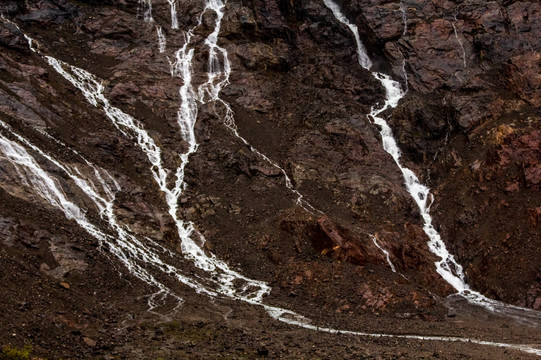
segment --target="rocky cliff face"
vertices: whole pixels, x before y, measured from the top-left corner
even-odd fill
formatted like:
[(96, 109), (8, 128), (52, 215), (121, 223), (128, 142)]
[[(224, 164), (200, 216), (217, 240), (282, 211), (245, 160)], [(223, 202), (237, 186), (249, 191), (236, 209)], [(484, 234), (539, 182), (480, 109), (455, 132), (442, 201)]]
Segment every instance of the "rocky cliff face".
[[(263, 328), (275, 324), (258, 310), (234, 304), (214, 288), (219, 281), (189, 259), (165, 188), (174, 188), (173, 170), (184, 164), (180, 154), (191, 153), (185, 169), (185, 187), (176, 200), (175, 216), (194, 225), (193, 241), (247, 278), (264, 281), (272, 288), (264, 302), (303, 314), (322, 324), (358, 329), (360, 322), (375, 331), (395, 329), (395, 323), (406, 321), (421, 334), (436, 322), (447, 333), (456, 335), (440, 299), (455, 291), (436, 271), (418, 208), (407, 191), (400, 170), (382, 147), (378, 128), (366, 115), (385, 99), (385, 91), (368, 70), (359, 65), (353, 35), (321, 1), (231, 1), (223, 6), (223, 19), (214, 11), (206, 11), (205, 2), (40, 0), (3, 2), (0, 26), (0, 145), (0, 219), (3, 307), (7, 314), (2, 342), (21, 345), (30, 337), (41, 353), (69, 357), (82, 350), (82, 356), (160, 356), (152, 344), (167, 342), (171, 347), (165, 356), (240, 354), (246, 349), (258, 355), (301, 356), (312, 344), (299, 329), (297, 351), (280, 342), (269, 342)], [(434, 191), (432, 214), (446, 245), (463, 267), (470, 286), (493, 299), (538, 310), (541, 306), (541, 207), (539, 189), (541, 178), (541, 68), (541, 5), (534, 1), (352, 1), (340, 3), (347, 18), (356, 25), (376, 69), (388, 73), (408, 91), (397, 107), (385, 113), (402, 150), (405, 163)], [(121, 255), (49, 200), (52, 196), (32, 182), (28, 162), (16, 161), (16, 145), (23, 147), (59, 190), (105, 238), (118, 236), (120, 228), (144, 243), (140, 248), (164, 253), (172, 267), (161, 272), (161, 265), (142, 255)], [(171, 171), (163, 184), (156, 180), (158, 167), (142, 149), (143, 135), (111, 121), (112, 107), (133, 119), (159, 149), (160, 166)], [(189, 96), (188, 85), (200, 90), (194, 134), (198, 144), (194, 153), (178, 119)], [(69, 65), (88, 71), (98, 80), (78, 86), (54, 67), (48, 56), (62, 61), (64, 70), (80, 76)], [(111, 227), (111, 216), (73, 178), (85, 178), (104, 199), (113, 191), (111, 210), (118, 228)], [(318, 334), (323, 357), (349, 353), (329, 346), (334, 339)], [(182, 275), (221, 295), (208, 297), (187, 282), (177, 281)], [(218, 100), (205, 85), (214, 70), (221, 92)], [(99, 89), (108, 103), (85, 96), (81, 88)], [(189, 352), (187, 342), (198, 345), (213, 340), (218, 344)], [(524, 337), (528, 331), (511, 324), (510, 337)], [(249, 346), (242, 338), (249, 328), (256, 329)], [(217, 48), (208, 43), (219, 22)], [(189, 64), (191, 79), (174, 72)], [(419, 358), (423, 354), (409, 348), (403, 357)], [(179, 304), (193, 312), (193, 316), (179, 315)], [(468, 354), (478, 358), (487, 355), (474, 349)], [(370, 355), (355, 346), (351, 354)], [(215, 63), (209, 62), (213, 52), (220, 54)], [(265, 325), (252, 324), (254, 315)]]
[(458, 4), (443, 2), (412, 2), (407, 4), (406, 13), (410, 21), (406, 33), (398, 43), (399, 50), (405, 56), (411, 95), (392, 116), (397, 134), (412, 160), (427, 165), (426, 177), (442, 196), (437, 198), (435, 207), (444, 237), (461, 260), (472, 282), (490, 296), (525, 306), (539, 306), (539, 255), (538, 248), (539, 230), (536, 225), (539, 202), (539, 105), (539, 42), (534, 40), (540, 35), (539, 4), (524, 2), (462, 2)]

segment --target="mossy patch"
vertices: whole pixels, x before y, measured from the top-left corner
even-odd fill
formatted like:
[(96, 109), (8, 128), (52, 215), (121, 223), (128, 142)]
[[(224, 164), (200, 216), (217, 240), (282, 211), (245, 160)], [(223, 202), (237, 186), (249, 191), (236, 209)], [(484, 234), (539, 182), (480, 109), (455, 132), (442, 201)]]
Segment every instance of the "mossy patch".
[(14, 348), (9, 346), (5, 346), (2, 350), (2, 352), (0, 356), (0, 360), (31, 360), (32, 358), (31, 356), (32, 348), (30, 345), (26, 345), (21, 349)]

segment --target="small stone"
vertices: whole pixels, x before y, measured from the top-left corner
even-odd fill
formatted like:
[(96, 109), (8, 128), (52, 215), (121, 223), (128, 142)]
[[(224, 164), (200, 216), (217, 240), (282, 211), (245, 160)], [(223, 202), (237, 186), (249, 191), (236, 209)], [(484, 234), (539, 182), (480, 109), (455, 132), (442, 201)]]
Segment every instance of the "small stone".
[(66, 282), (60, 282), (60, 284), (59, 285), (64, 288), (67, 289), (71, 288), (70, 287), (70, 285)]
[(404, 313), (397, 313), (396, 312), (395, 317), (402, 319), (408, 319), (412, 317), (413, 317), (414, 314), (406, 312)]
[(520, 186), (519, 186), (518, 182), (513, 182), (515, 183), (508, 183), (505, 189), (506, 192), (518, 192), (520, 190)]
[(90, 338), (86, 337), (84, 337), (83, 340), (85, 344), (91, 347), (95, 347), (97, 343), (96, 341)]
[(234, 214), (240, 214), (241, 212), (241, 208), (238, 206), (234, 204), (231, 204), (230, 206), (230, 210), (227, 212)]
[(202, 216), (204, 218), (211, 216), (214, 216), (216, 214), (214, 209), (209, 209), (203, 213)]
[(265, 348), (265, 347), (261, 347), (257, 349), (257, 354), (260, 356), (267, 356), (269, 353), (268, 349)]
[(456, 317), (456, 310), (453, 308), (451, 308), (448, 310), (447, 317), (452, 318)]
[(533, 309), (536, 310), (541, 310), (541, 296), (537, 297), (535, 302), (533, 306)]
[(479, 160), (477, 160), (472, 164), (470, 165), (470, 169), (473, 173), (474, 172), (480, 171), (479, 170), (481, 166), (481, 164)]
[(281, 172), (280, 168), (273, 166), (252, 166), (250, 169), (258, 172), (264, 175), (269, 177), (278, 176), (282, 173)]
[(49, 271), (50, 269), (49, 265), (45, 263), (42, 263), (40, 266), (40, 271), (45, 272)]
[(208, 251), (212, 251), (213, 249), (213, 247), (211, 243), (210, 243), (207, 239), (203, 245), (203, 248)]

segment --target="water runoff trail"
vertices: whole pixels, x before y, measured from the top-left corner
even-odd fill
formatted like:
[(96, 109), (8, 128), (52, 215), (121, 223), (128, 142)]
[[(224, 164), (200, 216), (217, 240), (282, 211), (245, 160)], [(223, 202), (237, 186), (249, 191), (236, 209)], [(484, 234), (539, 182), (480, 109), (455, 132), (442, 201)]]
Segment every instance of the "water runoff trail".
[[(0, 159), (6, 160), (14, 167), (22, 182), (34, 191), (38, 195), (63, 212), (67, 219), (73, 220), (82, 228), (99, 241), (100, 248), (106, 247), (127, 269), (130, 273), (149, 285), (158, 288), (157, 292), (149, 296), (148, 304), (150, 312), (158, 306), (155, 300), (168, 296), (174, 297), (179, 306), (183, 302), (182, 298), (174, 293), (162, 283), (155, 279), (147, 265), (167, 271), (183, 283), (188, 282), (198, 287), (196, 283), (180, 274), (176, 268), (168, 266), (158, 257), (157, 252), (137, 238), (117, 222), (114, 213), (114, 207), (115, 193), (120, 190), (119, 185), (109, 173), (85, 160), (94, 176), (84, 175), (85, 171), (75, 167), (70, 167), (62, 163), (46, 153), (15, 132), (5, 123), (0, 120), (0, 127), (18, 141), (12, 140), (0, 133)], [(101, 217), (108, 221), (114, 235), (100, 229), (88, 220), (84, 211), (76, 203), (69, 200), (56, 178), (41, 167), (35, 157), (31, 152), (47, 160), (71, 180), (94, 203)], [(160, 247), (152, 242), (155, 247)]]
[[(226, 49), (218, 45), (218, 37), (221, 23), (224, 13), (225, 2), (218, 0), (207, 0), (204, 11), (200, 14), (198, 24), (187, 32), (185, 45), (176, 52), (176, 62), (172, 64), (172, 75), (181, 74), (184, 81), (184, 85), (180, 92), (183, 99), (185, 93), (191, 91), (185, 85), (191, 82), (190, 65), (193, 58), (193, 50), (186, 51), (192, 38), (194, 29), (200, 25), (202, 17), (207, 10), (215, 11), (216, 17), (214, 31), (206, 38), (205, 43), (209, 49), (208, 70), (208, 81), (198, 88), (198, 101), (202, 103), (211, 102), (223, 104), (225, 110), (224, 123), (233, 133), (237, 137), (255, 153), (272, 165), (281, 170), (286, 182), (286, 186), (297, 195), (297, 204), (311, 213), (322, 213), (309, 204), (293, 186), (285, 170), (266, 156), (253, 147), (246, 139), (239, 134), (234, 119), (234, 114), (229, 104), (219, 97), (221, 90), (228, 85), (231, 68)], [(376, 337), (392, 337), (410, 339), (459, 342), (469, 342), (486, 345), (511, 348), (541, 355), (541, 350), (521, 345), (512, 345), (458, 337), (398, 335), (370, 333), (340, 330), (312, 325), (309, 319), (301, 315), (285, 309), (269, 306), (257, 301), (247, 301), (251, 303), (263, 306), (272, 317), (286, 323), (303, 327), (309, 329), (331, 333)], [(333, 10), (338, 19), (347, 24), (355, 36), (357, 47), (357, 52), (361, 65), (366, 68), (371, 67), (371, 62), (362, 43), (356, 26), (349, 23), (341, 13)], [(399, 97), (391, 102), (373, 116), (385, 111), (389, 105), (396, 106), (399, 99), (403, 96), (398, 83), (394, 82), (392, 88), (400, 90)], [(374, 243), (386, 256), (387, 261), (392, 270), (396, 271), (389, 257), (389, 253), (378, 245), (376, 237), (372, 236)], [(161, 34), (158, 37), (160, 52), (163, 52), (162, 44), (166, 42)], [(192, 100), (190, 107), (192, 112), (196, 112), (196, 106)], [(382, 74), (378, 74), (382, 79), (393, 81), (388, 77)], [(404, 20), (404, 33), (407, 26), (407, 20)], [(425, 188), (427, 194), (429, 189)]]
[[(265, 282), (250, 279), (231, 269), (214, 255), (206, 253), (201, 247), (204, 241), (191, 224), (177, 217), (178, 199), (185, 187), (184, 172), (189, 156), (197, 150), (194, 128), (197, 115), (198, 105), (210, 101), (222, 103), (227, 110), (224, 122), (232, 130), (236, 131), (233, 120), (233, 113), (228, 104), (219, 98), (219, 91), (227, 85), (230, 69), (226, 50), (217, 46), (218, 35), (225, 4), (215, 0), (208, 0), (204, 11), (214, 11), (217, 16), (215, 29), (204, 42), (209, 48), (209, 65), (208, 81), (198, 87), (196, 91), (192, 83), (192, 64), (194, 49), (189, 47), (193, 33), (193, 29), (186, 33), (186, 43), (175, 53), (175, 61), (171, 63), (171, 74), (182, 78), (183, 84), (179, 91), (181, 102), (178, 114), (178, 121), (182, 136), (189, 146), (187, 152), (180, 154), (181, 164), (174, 172), (164, 168), (161, 159), (161, 150), (147, 132), (139, 121), (111, 105), (103, 93), (104, 87), (98, 79), (88, 72), (43, 53), (36, 42), (27, 37), (31, 49), (45, 59), (51, 67), (82, 92), (84, 97), (90, 104), (103, 111), (112, 123), (124, 136), (134, 139), (151, 164), (150, 172), (167, 202), (170, 216), (175, 220), (181, 242), (182, 256), (204, 271), (198, 274), (187, 275), (167, 261), (178, 255), (162, 248), (150, 239), (141, 239), (126, 226), (117, 222), (114, 213), (114, 195), (119, 186), (110, 175), (102, 170), (109, 180), (105, 181), (98, 168), (86, 161), (95, 174), (93, 179), (78, 169), (65, 165), (16, 133), (5, 122), (0, 125), (15, 141), (0, 133), (0, 158), (5, 159), (15, 166), (25, 185), (32, 188), (53, 206), (63, 211), (67, 218), (75, 220), (77, 224), (100, 242), (108, 245), (112, 252), (126, 267), (134, 275), (146, 283), (155, 287), (159, 290), (150, 296), (149, 303), (151, 310), (160, 304), (155, 300), (170, 295), (181, 305), (182, 297), (155, 277), (152, 272), (157, 270), (161, 277), (169, 276), (200, 293), (213, 297), (224, 297), (262, 307), (274, 319), (292, 325), (315, 331), (337, 334), (383, 338), (409, 339), (427, 341), (463, 342), (522, 351), (527, 353), (541, 355), (541, 349), (528, 345), (500, 343), (461, 337), (374, 333), (336, 329), (328, 327), (315, 325), (310, 319), (287, 309), (265, 304), (264, 297), (272, 290)], [(108, 224), (112, 234), (91, 223), (86, 217), (84, 211), (68, 198), (55, 179), (40, 166), (31, 152), (46, 159), (59, 169), (93, 201), (102, 217)], [(222, 55), (222, 66), (217, 58), (218, 53)]]
[[(189, 49), (193, 38), (193, 33), (197, 27), (201, 26), (204, 14), (208, 11), (214, 12), (216, 16), (213, 30), (204, 42), (208, 49), (208, 64), (207, 81), (198, 87), (197, 94), (187, 96), (190, 91), (194, 92), (193, 87), (185, 86), (181, 89), (181, 95), (183, 99), (189, 99), (192, 103), (190, 107), (193, 113), (196, 106), (193, 102), (219, 104), (224, 107), (223, 123), (231, 132), (257, 156), (280, 171), (285, 180), (285, 185), (296, 197), (295, 203), (306, 211), (314, 215), (324, 215), (321, 211), (317, 209), (304, 199), (303, 195), (296, 189), (284, 168), (254, 147), (244, 137), (239, 134), (234, 118), (234, 114), (229, 104), (220, 98), (220, 94), (223, 88), (229, 84), (231, 68), (227, 50), (217, 44), (226, 1), (216, 0), (208, 0), (205, 4), (205, 8), (199, 16), (197, 25), (185, 34), (185, 45), (175, 53), (176, 62), (171, 62), (171, 76), (177, 76), (185, 80), (185, 84), (191, 84), (191, 65), (193, 57), (193, 48)], [(165, 41), (162, 34), (158, 36), (160, 52)], [(172, 20), (172, 28), (175, 29), (174, 24)]]
[[(435, 263), (437, 272), (456, 290), (458, 295), (464, 298), (470, 303), (481, 306), (491, 311), (511, 316), (523, 321), (537, 324), (541, 323), (541, 313), (533, 310), (507, 304), (488, 298), (476, 291), (472, 290), (466, 282), (462, 266), (456, 262), (455, 258), (447, 249), (440, 235), (434, 227), (430, 213), (430, 207), (434, 199), (429, 188), (422, 184), (414, 172), (400, 163), (401, 152), (394, 138), (390, 127), (381, 114), (387, 110), (394, 108), (405, 94), (399, 82), (395, 81), (388, 75), (378, 72), (372, 71), (372, 75), (379, 81), (386, 91), (385, 103), (380, 107), (374, 106), (368, 116), (379, 126), (384, 150), (390, 154), (401, 171), (404, 179), (407, 190), (419, 208), (424, 225), (423, 229), (429, 239), (428, 246), (431, 252), (441, 259)], [(324, 0), (325, 5), (332, 11), (336, 19), (348, 27), (353, 33), (356, 43), (359, 64), (367, 70), (371, 71), (372, 63), (360, 38), (357, 26), (349, 22), (338, 5), (331, 0)]]
[[(139, 121), (110, 104), (109, 100), (103, 94), (104, 88), (101, 82), (95, 76), (84, 70), (42, 53), (39, 44), (25, 35), (32, 50), (42, 56), (49, 65), (79, 90), (90, 104), (102, 110), (115, 127), (126, 137), (133, 138), (148, 160), (153, 178), (164, 197), (168, 206), (168, 212), (174, 221), (177, 228), (183, 257), (191, 262), (207, 275), (197, 274), (195, 280), (182, 274), (171, 265), (158, 258), (154, 258), (151, 249), (140, 249), (141, 253), (147, 251), (144, 261), (159, 267), (163, 273), (176, 276), (177, 280), (201, 293), (213, 296), (224, 295), (244, 300), (260, 302), (270, 291), (270, 287), (264, 282), (250, 279), (235, 271), (230, 269), (228, 265), (211, 254), (207, 254), (202, 248), (205, 241), (202, 235), (195, 230), (193, 223), (184, 221), (177, 216), (178, 200), (185, 188), (184, 171), (190, 155), (197, 150), (194, 128), (197, 111), (196, 103), (191, 88), (189, 62), (184, 62), (184, 84), (180, 90), (182, 102), (178, 114), (178, 120), (183, 139), (188, 143), (188, 150), (179, 156), (181, 161), (179, 167), (172, 172), (162, 166), (161, 150)], [(118, 231), (122, 229), (112, 215), (106, 218), (111, 226), (121, 238), (126, 238), (133, 243), (139, 241), (135, 236), (130, 237)], [(106, 202), (111, 213), (114, 198), (96, 200), (101, 215), (107, 213), (101, 204)], [(78, 212), (67, 211), (61, 206), (69, 219), (80, 219), (79, 224), (86, 224), (80, 216), (73, 216)], [(97, 197), (88, 191), (96, 186), (79, 186), (93, 200)], [(96, 238), (96, 233), (90, 226), (81, 226)], [(147, 278), (136, 272), (133, 274), (148, 283)], [(63, 202), (50, 201), (56, 208)], [(45, 172), (41, 171), (35, 174), (46, 176)], [(47, 193), (40, 193), (49, 200)], [(190, 59), (193, 51), (187, 54)], [(49, 159), (58, 166), (62, 165)], [(138, 254), (131, 254), (134, 258)], [(44, 152), (39, 152), (44, 156)], [(75, 182), (80, 185), (80, 181)], [(161, 286), (155, 283), (151, 284)]]

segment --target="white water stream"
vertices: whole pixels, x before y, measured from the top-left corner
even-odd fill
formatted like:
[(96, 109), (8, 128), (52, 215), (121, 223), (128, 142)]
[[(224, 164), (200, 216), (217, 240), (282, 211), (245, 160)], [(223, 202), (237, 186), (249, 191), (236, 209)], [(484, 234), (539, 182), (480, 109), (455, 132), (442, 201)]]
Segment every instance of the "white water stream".
[[(225, 2), (218, 0), (210, 0), (205, 3), (205, 8), (198, 18), (198, 22), (195, 26), (185, 33), (185, 44), (175, 54), (175, 62), (169, 60), (171, 67), (171, 75), (180, 77), (184, 80), (184, 84), (180, 91), (182, 103), (188, 104), (184, 110), (182, 117), (188, 119), (193, 119), (193, 123), (188, 126), (194, 127), (197, 115), (197, 103), (208, 103), (221, 104), (225, 110), (225, 115), (223, 119), (224, 125), (255, 154), (281, 172), (284, 177), (286, 186), (296, 197), (296, 204), (313, 215), (319, 215), (323, 214), (304, 199), (302, 194), (294, 187), (290, 178), (285, 170), (275, 162), (254, 147), (242, 136), (238, 132), (233, 112), (229, 104), (219, 97), (220, 93), (224, 87), (228, 85), (231, 71), (231, 67), (226, 49), (218, 45), (218, 37), (224, 12)], [(215, 25), (213, 30), (204, 42), (208, 49), (209, 55), (208, 62), (207, 81), (198, 87), (196, 96), (195, 91), (191, 84), (191, 75), (194, 52), (192, 41), (194, 30), (202, 24), (203, 15), (208, 11), (216, 13)], [(185, 120), (180, 122), (182, 134), (186, 132)]]
[[(55, 165), (61, 170), (93, 201), (102, 217), (108, 220), (116, 234), (112, 236), (104, 232), (88, 221), (83, 210), (69, 200), (56, 179), (44, 170), (23, 146), (0, 134), (0, 159), (6, 159), (16, 168), (22, 182), (55, 207), (64, 212), (66, 218), (75, 220), (78, 225), (98, 240), (100, 247), (106, 244), (110, 252), (116, 256), (131, 274), (148, 284), (157, 287), (158, 291), (149, 298), (149, 306), (151, 310), (157, 305), (152, 301), (157, 295), (172, 296), (180, 305), (183, 299), (172, 292), (163, 284), (156, 280), (154, 276), (140, 264), (151, 264), (160, 267), (165, 266), (147, 246), (138, 241), (136, 237), (128, 233), (117, 223), (113, 212), (114, 192), (105, 182), (98, 169), (94, 167), (94, 176), (101, 186), (95, 184), (89, 179), (84, 179), (78, 169), (73, 170), (60, 163), (15, 133), (4, 123), (0, 121), (0, 126), (7, 130), (22, 143)], [(118, 188), (118, 184), (105, 172), (110, 181)], [(192, 281), (191, 279), (181, 278), (181, 282)], [(173, 268), (169, 270), (177, 270)]]
[[(194, 128), (197, 115), (198, 103), (213, 102), (221, 103), (228, 109), (224, 122), (243, 142), (267, 161), (282, 170), (289, 188), (291, 183), (284, 170), (253, 148), (237, 133), (230, 107), (218, 97), (220, 90), (227, 85), (230, 69), (226, 51), (218, 46), (217, 42), (224, 5), (221, 1), (209, 0), (204, 11), (210, 10), (216, 13), (217, 18), (214, 30), (205, 41), (209, 51), (209, 69), (207, 82), (199, 86), (196, 91), (192, 83), (192, 64), (194, 49), (190, 47), (194, 29), (187, 31), (185, 45), (176, 52), (171, 73), (184, 81), (179, 92), (181, 103), (178, 113), (178, 121), (182, 136), (188, 145), (188, 151), (180, 155), (181, 165), (173, 172), (163, 168), (161, 161), (161, 150), (139, 122), (129, 115), (112, 106), (103, 94), (103, 86), (92, 74), (42, 53), (28, 37), (30, 47), (44, 57), (51, 66), (67, 80), (80, 90), (89, 103), (104, 111), (115, 127), (126, 136), (134, 138), (151, 165), (151, 172), (169, 207), (169, 213), (176, 223), (181, 241), (182, 255), (208, 274), (205, 279), (205, 284), (214, 284), (215, 289), (184, 276), (177, 269), (171, 268), (160, 260), (156, 261), (156, 267), (165, 273), (175, 275), (179, 281), (209, 296), (222, 295), (263, 307), (274, 319), (311, 330), (340, 334), (376, 337), (388, 337), (434, 341), (473, 342), (477, 344), (508, 348), (541, 355), (541, 351), (531, 346), (491, 342), (457, 337), (378, 334), (334, 329), (312, 325), (309, 319), (288, 310), (263, 304), (263, 298), (271, 289), (263, 282), (249, 279), (234, 271), (212, 254), (208, 255), (199, 247), (204, 240), (195, 230), (193, 224), (185, 222), (177, 217), (178, 198), (184, 189), (184, 170), (190, 155), (197, 150)], [(40, 194), (56, 207), (64, 211), (66, 217), (73, 219), (84, 229), (101, 241), (114, 242), (111, 236), (104, 233), (85, 219), (84, 213), (59, 190), (51, 176), (46, 173), (23, 147), (1, 135), (0, 149), (6, 158), (18, 168), (20, 174), (30, 173), (26, 180), (36, 187), (47, 189)], [(145, 245), (116, 222), (113, 210), (114, 192), (101, 178), (98, 186), (83, 178), (79, 171), (74, 171), (43, 152), (16, 134), (11, 133), (22, 143), (57, 166), (93, 200), (103, 217), (114, 231), (116, 240), (127, 240), (126, 247), (132, 252), (132, 245), (141, 246), (140, 255), (143, 261), (153, 261), (153, 250)], [(158, 294), (162, 293), (162, 285), (142, 269), (138, 277), (159, 289)], [(374, 119), (389, 106), (395, 106), (402, 94), (390, 98), (382, 110), (373, 112)], [(370, 66), (370, 60), (362, 50), (359, 37), (358, 52), (361, 63)], [(139, 268), (126, 261), (126, 267), (131, 271)], [(290, 187), (298, 196), (298, 202), (303, 203), (302, 195)], [(169, 288), (163, 288), (163, 292), (171, 296)], [(100, 196), (96, 190), (99, 186), (103, 189)], [(127, 256), (114, 254), (131, 260)], [(379, 74), (385, 82), (385, 75)], [(195, 235), (199, 241), (192, 240)], [(147, 5), (151, 10), (151, 1)], [(356, 29), (353, 24), (349, 29)]]
[(371, 238), (376, 247), (383, 252), (386, 257), (386, 260), (392, 271), (396, 273), (396, 269), (390, 258), (390, 256), (389, 252), (381, 247), (377, 241), (377, 240), (376, 236), (372, 235), (371, 234)]
[(139, 0), (138, 5), (138, 12), (142, 12), (142, 15), (145, 22), (150, 22), (148, 23), (154, 22), (154, 20), (152, 14), (152, 0)]
[[(472, 303), (493, 311), (516, 317), (527, 314), (527, 318), (533, 318), (536, 324), (541, 320), (541, 314), (536, 311), (506, 304), (486, 297), (478, 292), (471, 290), (466, 282), (462, 266), (457, 263), (453, 255), (449, 253), (440, 235), (432, 224), (432, 218), (430, 214), (430, 209), (433, 199), (430, 189), (421, 183), (413, 171), (403, 166), (400, 161), (401, 153), (393, 136), (391, 128), (381, 115), (384, 111), (394, 108), (405, 94), (399, 83), (391, 79), (388, 75), (378, 72), (372, 72), (373, 76), (379, 81), (386, 91), (385, 103), (380, 107), (373, 107), (369, 116), (379, 128), (384, 150), (391, 155), (402, 173), (408, 191), (418, 206), (424, 223), (423, 229), (429, 239), (428, 246), (430, 251), (441, 259), (435, 263), (437, 272), (462, 296)], [(342, 13), (338, 5), (331, 0), (324, 0), (325, 4), (331, 10), (338, 20), (348, 26), (354, 34), (357, 44), (358, 62), (364, 68), (370, 71), (371, 63), (368, 59), (365, 48), (358, 42), (360, 38), (357, 27), (351, 24)]]
[[(102, 243), (108, 245), (110, 251), (125, 265), (129, 272), (148, 284), (157, 287), (158, 291), (149, 297), (150, 310), (160, 305), (154, 301), (157, 297), (170, 296), (177, 300), (179, 306), (183, 300), (168, 288), (157, 280), (146, 270), (138, 264), (138, 260), (147, 265), (151, 263), (163, 272), (175, 277), (181, 282), (195, 289), (210, 296), (218, 296), (215, 292), (191, 279), (184, 276), (175, 268), (162, 262), (152, 250), (138, 241), (136, 237), (130, 234), (117, 223), (113, 211), (114, 193), (110, 190), (101, 176), (97, 176), (106, 196), (98, 195), (97, 186), (91, 182), (75, 174), (70, 169), (42, 151), (14, 132), (4, 123), (0, 121), (0, 126), (7, 130), (21, 142), (57, 166), (75, 182), (97, 206), (103, 218), (107, 219), (116, 232), (116, 236), (111, 236), (103, 232), (88, 221), (80, 208), (68, 199), (57, 183), (56, 179), (49, 175), (22, 146), (6, 137), (0, 133), (0, 159), (5, 159), (15, 166), (23, 181), (53, 206), (63, 211), (67, 218), (75, 220), (79, 225)], [(289, 310), (263, 304), (261, 300), (230, 295), (230, 296), (264, 308), (274, 319), (293, 325), (312, 330), (336, 334), (385, 338), (393, 338), (414, 339), (428, 341), (440, 341), (465, 342), (517, 350), (533, 354), (541, 355), (541, 351), (530, 346), (524, 345), (499, 343), (458, 337), (380, 334), (340, 330), (312, 325), (310, 320)]]
[(179, 0), (168, 0), (169, 6), (170, 4), (171, 20), (171, 28), (173, 29), (177, 29), (179, 28), (177, 12), (177, 1)]
[[(184, 171), (191, 154), (197, 150), (194, 128), (197, 115), (197, 107), (195, 95), (191, 83), (191, 58), (193, 50), (185, 52), (186, 44), (177, 54), (178, 61), (173, 68), (181, 72), (174, 74), (182, 77), (184, 83), (180, 90), (181, 104), (178, 114), (178, 121), (183, 139), (188, 143), (188, 150), (180, 156), (181, 163), (174, 173), (162, 167), (161, 150), (143, 127), (141, 123), (129, 115), (112, 106), (103, 94), (103, 86), (93, 75), (84, 70), (65, 63), (50, 56), (41, 54), (39, 48), (35, 41), (27, 37), (31, 48), (44, 57), (51, 66), (62, 76), (80, 90), (89, 103), (103, 110), (114, 126), (126, 136), (135, 138), (138, 145), (146, 156), (151, 166), (150, 170), (156, 183), (163, 194), (169, 209), (169, 213), (177, 226), (183, 256), (192, 261), (200, 269), (211, 274), (206, 281), (213, 281), (218, 288), (214, 294), (220, 294), (259, 301), (270, 292), (270, 288), (263, 282), (246, 278), (238, 272), (231, 270), (227, 264), (216, 258), (213, 254), (207, 255), (201, 247), (205, 241), (202, 235), (196, 232), (191, 222), (186, 222), (177, 217), (178, 200), (184, 189)], [(209, 292), (201, 287), (199, 292)], [(187, 284), (198, 289), (197, 285)]]
[(461, 54), (463, 62), (463, 68), (465, 69), (467, 65), (466, 55), (464, 45), (462, 41), (459, 37), (458, 34), (457, 29), (454, 22), (452, 22), (452, 26), (454, 31), (455, 38), (457, 41), (459, 45), (461, 50)]
[(313, 206), (309, 202), (305, 200), (303, 196), (293, 185), (290, 178), (285, 169), (280, 166), (275, 162), (262, 153), (254, 147), (242, 136), (238, 132), (236, 124), (234, 120), (233, 113), (228, 104), (220, 99), (217, 100), (220, 101), (227, 107), (227, 114), (224, 123), (232, 133), (246, 145), (250, 148), (250, 150), (268, 163), (279, 170), (282, 174), (285, 180), (285, 185), (296, 197), (295, 203), (306, 211), (313, 215), (323, 215), (324, 213)]
[(400, 2), (400, 8), (403, 24), (403, 29), (402, 36), (406, 35), (407, 31), (408, 22), (407, 15), (407, 10), (406, 5), (402, 2)]
[(166, 43), (167, 43), (165, 35), (161, 26), (156, 26), (157, 35), (158, 39), (159, 52), (162, 53), (164, 53), (166, 48)]

